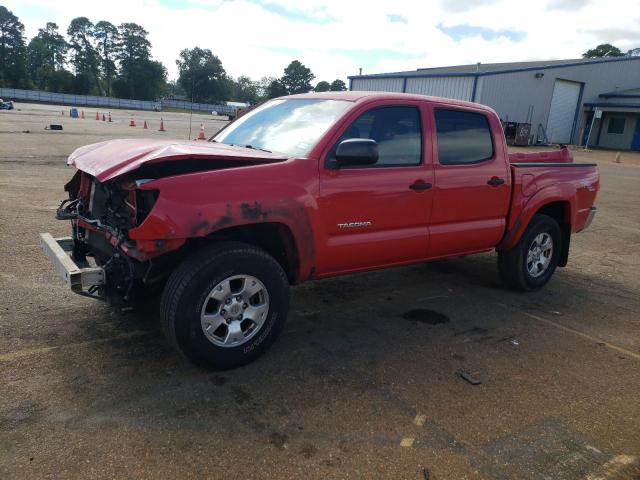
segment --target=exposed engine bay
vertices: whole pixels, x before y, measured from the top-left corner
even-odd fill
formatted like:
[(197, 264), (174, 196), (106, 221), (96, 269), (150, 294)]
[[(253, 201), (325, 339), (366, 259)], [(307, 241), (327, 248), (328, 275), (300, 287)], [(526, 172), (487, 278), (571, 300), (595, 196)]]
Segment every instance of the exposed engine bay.
[(130, 296), (135, 281), (148, 282), (153, 265), (149, 256), (138, 252), (135, 241), (129, 237), (129, 230), (141, 224), (149, 213), (158, 197), (158, 190), (143, 190), (136, 188), (141, 181), (129, 178), (122, 178), (101, 183), (87, 173), (77, 171), (71, 181), (65, 185), (65, 189), (69, 194), (69, 198), (63, 201), (58, 208), (56, 214), (57, 220), (71, 220), (73, 245), (72, 257), (80, 265), (89, 265), (93, 263), (104, 268), (107, 281), (105, 286), (89, 291), (91, 295), (102, 297), (118, 294), (126, 299)]

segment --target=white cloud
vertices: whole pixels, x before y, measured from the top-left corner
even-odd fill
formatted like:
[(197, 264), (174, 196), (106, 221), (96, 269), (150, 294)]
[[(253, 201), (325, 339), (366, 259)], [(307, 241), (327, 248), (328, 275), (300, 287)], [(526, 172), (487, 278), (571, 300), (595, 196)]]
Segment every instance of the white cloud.
[[(45, 0), (21, 0), (18, 5), (5, 5), (25, 22), (27, 37), (33, 36), (46, 21), (56, 21), (64, 31), (73, 17), (86, 15), (91, 21), (107, 20), (116, 24), (133, 21), (147, 28), (155, 57), (169, 69), (170, 79), (177, 76), (175, 61), (181, 49), (197, 46), (210, 49), (220, 57), (227, 71), (233, 76), (248, 75), (257, 79), (263, 76), (280, 76), (284, 67), (296, 57), (314, 71), (317, 80), (343, 78), (356, 73), (361, 66), (368, 73), (477, 62), (482, 63), (539, 59), (575, 58), (599, 43), (612, 42), (624, 50), (640, 46), (640, 39), (634, 34), (640, 19), (640, 0), (623, 0), (592, 3), (581, 9), (575, 0), (550, 0), (546, 2), (518, 2), (506, 0), (478, 0), (471, 2), (400, 0), (385, 2), (330, 0), (247, 0), (223, 1), (190, 0), (183, 8), (170, 8), (158, 0), (112, 0), (106, 1), (71, 0), (56, 2)], [(502, 37), (489, 41), (478, 35), (453, 39), (439, 30), (437, 25), (454, 26), (467, 25), (499, 31), (516, 31), (525, 33), (523, 40), (515, 41)], [(389, 21), (400, 16), (407, 21)], [(281, 13), (291, 11), (288, 17)]]

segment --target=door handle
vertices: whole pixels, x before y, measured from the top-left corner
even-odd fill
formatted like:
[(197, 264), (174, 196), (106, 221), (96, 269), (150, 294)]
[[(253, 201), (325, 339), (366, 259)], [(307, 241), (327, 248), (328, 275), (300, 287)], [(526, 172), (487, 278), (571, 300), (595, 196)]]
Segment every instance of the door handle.
[(417, 182), (410, 185), (409, 188), (415, 191), (427, 190), (432, 188), (432, 184), (431, 183), (423, 182)]
[(493, 176), (489, 181), (488, 179), (487, 184), (493, 186), (497, 186), (501, 185), (505, 183), (505, 180), (496, 176)]

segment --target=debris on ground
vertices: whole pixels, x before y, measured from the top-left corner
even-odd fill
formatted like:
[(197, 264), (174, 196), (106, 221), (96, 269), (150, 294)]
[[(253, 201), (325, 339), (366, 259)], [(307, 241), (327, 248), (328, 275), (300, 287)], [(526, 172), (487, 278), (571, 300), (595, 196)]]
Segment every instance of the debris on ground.
[(460, 372), (459, 373), (460, 377), (472, 385), (478, 385), (482, 383), (478, 378), (474, 377), (471, 373), (462, 371)]

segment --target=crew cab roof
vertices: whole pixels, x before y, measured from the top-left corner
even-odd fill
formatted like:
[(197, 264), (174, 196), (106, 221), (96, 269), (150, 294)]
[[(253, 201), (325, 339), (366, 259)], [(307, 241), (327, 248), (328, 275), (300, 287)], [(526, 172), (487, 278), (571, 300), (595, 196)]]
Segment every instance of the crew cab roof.
[(312, 92), (281, 97), (278, 99), (315, 99), (338, 100), (355, 102), (381, 100), (415, 100), (431, 102), (444, 103), (457, 106), (465, 107), (480, 108), (490, 112), (495, 112), (491, 108), (481, 104), (449, 98), (421, 95), (417, 94), (373, 91), (331, 91), (327, 92)]

